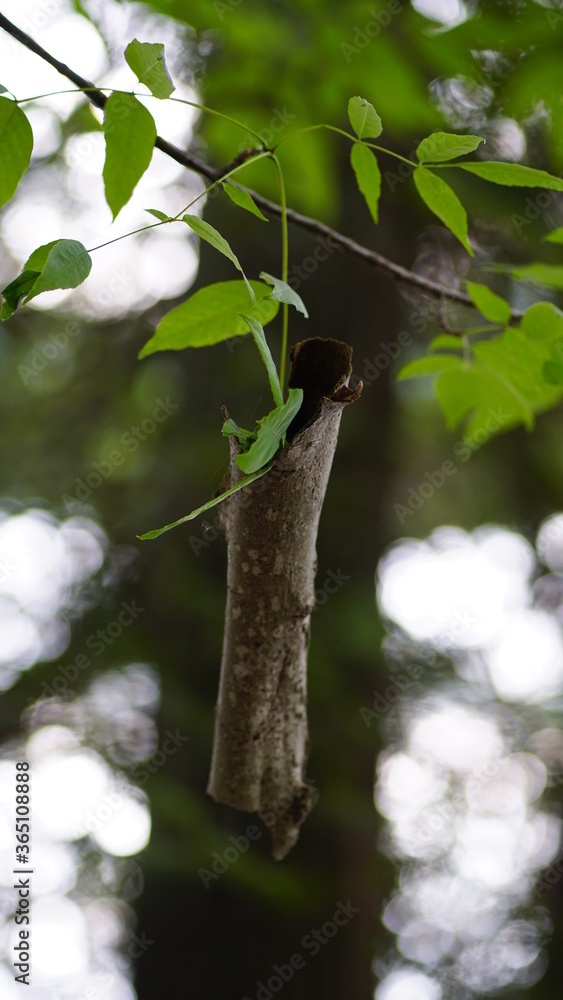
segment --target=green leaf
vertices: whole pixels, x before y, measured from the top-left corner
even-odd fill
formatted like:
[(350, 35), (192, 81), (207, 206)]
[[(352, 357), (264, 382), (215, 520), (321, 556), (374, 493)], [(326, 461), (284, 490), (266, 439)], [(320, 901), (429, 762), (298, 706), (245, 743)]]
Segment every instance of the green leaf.
[(287, 401), (273, 410), (268, 415), (258, 422), (257, 437), (248, 451), (238, 456), (236, 460), (238, 466), (244, 473), (252, 473), (262, 468), (276, 453), (283, 443), (287, 429), (301, 406), (303, 398), (303, 391), (300, 387), (296, 389), (289, 389)]
[(481, 342), (474, 346), (476, 372), (479, 376), (478, 392), (475, 396), (476, 416), (485, 411), (485, 407), (500, 405), (504, 412), (506, 427), (522, 423), (529, 429), (533, 429), (535, 413), (556, 404), (557, 396), (545, 382), (542, 371), (545, 358), (536, 353), (519, 330), (508, 330), (504, 334), (488, 342)]
[(521, 328), (529, 339), (547, 342), (563, 341), (563, 314), (553, 303), (545, 302), (538, 302), (528, 308), (521, 322)]
[(468, 293), (476, 307), (483, 316), (493, 322), (505, 324), (508, 323), (511, 317), (511, 309), (509, 303), (501, 297), (496, 294), (485, 285), (480, 283), (468, 282), (467, 287)]
[(260, 281), (251, 281), (256, 298), (255, 305), (249, 310), (248, 292), (243, 281), (237, 280), (217, 283), (200, 289), (186, 301), (169, 312), (162, 318), (153, 336), (139, 353), (139, 359), (158, 351), (210, 346), (233, 337), (249, 334), (249, 326), (240, 314), (245, 311), (264, 326), (274, 318), (279, 308), (279, 302), (270, 299), (270, 287)]
[(28, 120), (16, 102), (8, 98), (0, 98), (0, 207), (10, 201), (14, 194), (23, 175), (28, 168), (33, 147), (33, 133)]
[(481, 137), (470, 135), (459, 135), (441, 132), (436, 132), (421, 141), (415, 152), (420, 163), (449, 161), (473, 151), (485, 140)]
[(174, 221), (173, 218), (157, 209), (147, 209), (146, 212), (156, 218), (162, 222), (169, 222)]
[(440, 349), (452, 349), (460, 351), (464, 350), (464, 344), (460, 336), (446, 334), (442, 334), (435, 337), (428, 345), (428, 351), (432, 351)]
[(169, 97), (175, 89), (167, 69), (164, 57), (164, 45), (160, 43), (143, 43), (135, 39), (127, 47), (124, 54), (128, 64), (138, 78), (139, 82), (145, 85), (156, 98), (164, 99)]
[(9, 92), (7, 88), (4, 85), (0, 84), (0, 93), (5, 93)]
[(239, 270), (242, 275), (248, 289), (251, 299), (254, 305), (254, 293), (251, 285), (247, 278), (237, 257), (232, 250), (229, 244), (214, 227), (204, 220), (199, 217), (194, 215), (187, 214), (182, 217), (182, 221), (186, 223), (199, 237), (208, 243), (234, 263), (235, 267)]
[(559, 358), (545, 363), (543, 369), (543, 377), (547, 383), (558, 386), (563, 387), (563, 360)]
[(30, 257), (25, 266), (26, 270), (36, 270), (38, 262), (43, 261), (40, 274), (36, 279), (27, 296), (26, 303), (42, 292), (58, 289), (74, 288), (83, 282), (89, 274), (92, 266), (91, 258), (83, 244), (74, 240), (61, 239), (37, 249)]
[(397, 380), (402, 380), (425, 375), (433, 375), (438, 374), (450, 368), (458, 369), (463, 362), (461, 359), (450, 354), (440, 354), (420, 357), (408, 362), (404, 367), (400, 369), (396, 376)]
[(374, 222), (378, 223), (378, 206), (381, 189), (381, 174), (375, 154), (363, 143), (357, 142), (352, 145), (351, 154), (351, 164), (355, 174), (358, 187), (365, 199)]
[(0, 309), (0, 320), (5, 320), (12, 316), (17, 309), (22, 299), (29, 294), (41, 271), (33, 270), (23, 270), (15, 279), (2, 290), (4, 301)]
[(287, 303), (292, 305), (308, 319), (308, 313), (304, 304), (300, 296), (285, 282), (265, 272), (261, 272), (259, 277), (269, 284), (274, 286), (270, 296), (272, 298), (283, 303)]
[(112, 212), (114, 221), (122, 207), (129, 201), (136, 186), (151, 162), (156, 136), (156, 127), (151, 114), (132, 94), (115, 93), (106, 101), (104, 125), (106, 152), (103, 174), (106, 200)]
[(253, 337), (261, 357), (267, 370), (270, 385), (275, 405), (279, 407), (283, 405), (283, 397), (278, 374), (270, 349), (267, 343), (263, 329), (260, 323), (252, 317), (241, 313), (242, 318), (248, 323)]
[(449, 429), (454, 429), (475, 407), (475, 396), (478, 391), (478, 379), (467, 363), (464, 367), (457, 370), (446, 371), (437, 378), (435, 385), (436, 394), (445, 417), (446, 425)]
[(256, 435), (253, 433), (239, 426), (232, 418), (229, 418), (224, 421), (221, 431), (224, 437), (236, 436), (242, 444), (246, 445), (255, 439)]
[(557, 289), (563, 289), (563, 265), (553, 265), (540, 262), (535, 262), (525, 265), (496, 265), (491, 269), (509, 274), (514, 278), (518, 280), (526, 280), (542, 286)]
[(545, 171), (518, 164), (499, 162), (484, 162), (480, 163), (467, 163), (455, 164), (460, 168), (491, 182), (505, 186), (528, 187), (537, 187), (563, 191), (563, 179), (554, 176)]
[(381, 120), (371, 103), (364, 99), (357, 96), (351, 98), (348, 103), (348, 116), (351, 124), (359, 139), (366, 138), (375, 138), (379, 136), (383, 130)]
[(3, 289), (4, 302), (0, 311), (0, 320), (8, 319), (17, 309), (21, 303), (25, 304), (42, 292), (56, 289), (73, 288), (80, 284), (89, 275), (92, 265), (91, 258), (82, 243), (72, 240), (59, 239), (42, 246), (33, 251), (19, 276)]
[(270, 220), (263, 214), (254, 201), (251, 195), (246, 191), (241, 189), (230, 182), (226, 182), (221, 186), (233, 203), (242, 208), (250, 212), (260, 219), (267, 222)]
[(136, 535), (141, 540), (146, 540), (153, 539), (174, 528), (188, 521), (193, 519), (211, 508), (217, 505), (227, 498), (267, 473), (273, 465), (273, 460), (269, 464), (255, 472), (244, 476), (236, 483), (221, 494), (207, 502), (187, 515), (174, 522), (167, 525), (160, 529), (154, 529), (142, 535)]
[(559, 244), (563, 244), (563, 227), (554, 230), (550, 232), (543, 237), (544, 241), (551, 242)]
[(563, 313), (550, 303), (537, 303), (528, 309), (519, 327), (507, 327), (503, 333), (489, 340), (483, 340), (473, 345), (470, 358), (454, 358), (450, 355), (435, 355), (410, 362), (398, 375), (403, 378), (424, 374), (437, 374), (436, 391), (449, 427), (455, 427), (462, 419), (467, 418), (466, 435), (481, 444), (490, 436), (520, 424), (532, 429), (536, 415), (554, 406), (563, 399)]
[(454, 192), (444, 180), (423, 167), (417, 167), (414, 172), (414, 182), (420, 196), (428, 207), (460, 241), (471, 256), (474, 252), (468, 240), (467, 217), (465, 209)]
[(45, 265), (50, 252), (57, 244), (60, 240), (55, 240), (39, 247), (31, 253), (23, 268), (29, 270), (34, 270), (41, 272)]

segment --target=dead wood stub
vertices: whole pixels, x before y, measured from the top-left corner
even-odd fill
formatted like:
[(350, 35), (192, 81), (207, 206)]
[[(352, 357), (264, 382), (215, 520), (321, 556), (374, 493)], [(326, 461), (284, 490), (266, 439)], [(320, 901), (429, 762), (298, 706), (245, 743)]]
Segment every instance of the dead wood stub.
[[(351, 347), (338, 341), (315, 338), (296, 345), (289, 385), (304, 388), (303, 407), (287, 433), (289, 442), (268, 474), (222, 503), (221, 521), (228, 545), (227, 598), (223, 648), (212, 762), (207, 792), (216, 800), (244, 810), (259, 812), (271, 831), (274, 857), (281, 860), (296, 842), (300, 826), (314, 805), (317, 792), (304, 778), (309, 749), (306, 706), (306, 669), (311, 613), (314, 607), (317, 530), (344, 406), (359, 397), (361, 384), (354, 390), (346, 388), (351, 371)], [(238, 445), (232, 436), (229, 486), (242, 476), (236, 462)]]

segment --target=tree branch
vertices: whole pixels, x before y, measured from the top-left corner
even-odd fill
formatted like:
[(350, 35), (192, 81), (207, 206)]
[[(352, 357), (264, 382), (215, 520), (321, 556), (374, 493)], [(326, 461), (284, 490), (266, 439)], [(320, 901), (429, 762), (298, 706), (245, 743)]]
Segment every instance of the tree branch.
[[(272, 833), (273, 858), (281, 861), (296, 842), (300, 827), (317, 800), (315, 789), (304, 780), (309, 748), (307, 717), (307, 661), (311, 615), (315, 605), (316, 546), (319, 520), (333, 460), (343, 409), (361, 395), (362, 382), (353, 390), (347, 387), (352, 369), (352, 348), (338, 340), (313, 338), (295, 345), (289, 386), (303, 388), (303, 406), (288, 431), (289, 443), (278, 455), (272, 469), (262, 479), (231, 496), (221, 507), (220, 518), (228, 547), (227, 600), (219, 692), (216, 712), (213, 757), (207, 791), (216, 801), (260, 814)], [(239, 451), (235, 438), (231, 437), (231, 462), (225, 485), (234, 483), (242, 476), (236, 462)]]
[[(333, 247), (348, 252), (405, 283), (433, 296), (473, 307), (472, 300), (467, 294), (432, 281), (407, 269), (313, 218), (304, 215), (292, 209), (287, 209), (287, 218), (290, 223), (313, 234), (331, 241)], [(103, 109), (107, 99), (103, 92), (50, 54), (29, 35), (0, 14), (0, 27), (85, 92), (85, 96), (98, 108)], [(223, 170), (210, 166), (188, 152), (180, 149), (158, 135), (154, 146), (183, 166), (213, 181), (220, 180)], [(271, 216), (281, 218), (282, 207), (250, 189), (242, 188), (249, 192), (260, 209)], [(520, 319), (524, 313), (518, 310), (512, 310), (512, 320)]]

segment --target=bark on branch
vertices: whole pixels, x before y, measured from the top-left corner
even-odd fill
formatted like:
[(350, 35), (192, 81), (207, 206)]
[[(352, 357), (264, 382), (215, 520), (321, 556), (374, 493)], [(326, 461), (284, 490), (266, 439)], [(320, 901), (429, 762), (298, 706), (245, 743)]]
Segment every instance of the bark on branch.
[[(290, 386), (304, 388), (303, 406), (290, 429), (291, 439), (268, 474), (224, 503), (220, 509), (228, 546), (227, 604), (213, 753), (208, 792), (216, 800), (247, 811), (259, 812), (271, 831), (273, 858), (282, 859), (296, 842), (300, 826), (316, 802), (316, 790), (303, 780), (309, 751), (306, 702), (306, 670), (311, 612), (315, 601), (316, 544), (318, 524), (336, 444), (342, 409), (359, 397), (362, 385), (353, 390), (346, 387), (351, 371), (351, 347), (338, 341), (316, 338), (299, 343), (294, 350)], [(237, 444), (232, 437), (229, 486), (242, 476), (236, 464)]]

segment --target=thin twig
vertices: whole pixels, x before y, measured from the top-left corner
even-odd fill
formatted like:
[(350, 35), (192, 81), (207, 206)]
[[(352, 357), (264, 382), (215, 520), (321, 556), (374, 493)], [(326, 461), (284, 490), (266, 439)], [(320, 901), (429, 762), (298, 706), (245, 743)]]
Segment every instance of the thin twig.
[[(329, 239), (334, 248), (346, 251), (391, 275), (396, 279), (429, 294), (467, 305), (473, 306), (472, 300), (467, 294), (432, 281), (407, 269), (335, 230), (316, 219), (306, 216), (292, 209), (287, 209), (287, 220), (294, 225), (315, 235)], [(107, 99), (101, 90), (75, 72), (68, 66), (54, 57), (25, 32), (16, 26), (0, 13), (0, 27), (85, 92), (85, 96), (97, 107), (103, 109)], [(180, 149), (158, 135), (154, 146), (183, 166), (213, 181), (220, 180), (223, 170), (210, 166), (188, 152)], [(262, 211), (273, 217), (281, 218), (282, 207), (250, 189), (242, 188), (249, 193)], [(520, 319), (524, 313), (518, 310), (511, 310), (512, 320)]]

